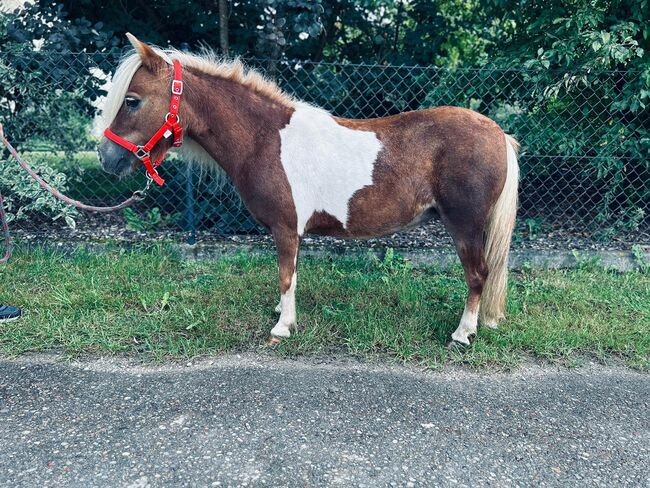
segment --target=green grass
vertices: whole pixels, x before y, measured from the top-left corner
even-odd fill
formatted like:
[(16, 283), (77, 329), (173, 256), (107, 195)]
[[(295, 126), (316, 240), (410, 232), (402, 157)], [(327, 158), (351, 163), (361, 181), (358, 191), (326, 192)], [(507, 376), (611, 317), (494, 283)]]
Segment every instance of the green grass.
[[(508, 318), (497, 331), (480, 328), (478, 338), (466, 350), (448, 351), (444, 345), (459, 320), (466, 291), (461, 270), (414, 269), (391, 254), (384, 262), (370, 259), (301, 259), (297, 297), (300, 331), (281, 343), (272, 354), (289, 355), (343, 353), (358, 355), (380, 355), (433, 367), (450, 363), (508, 368), (531, 356), (572, 365), (590, 356), (605, 359), (615, 356), (640, 369), (650, 369), (650, 274), (639, 272), (620, 273), (585, 264), (581, 269), (550, 271), (528, 269), (511, 273)], [(19, 252), (7, 267), (0, 267), (0, 300), (25, 307), (25, 319), (0, 326), (0, 351), (12, 355), (33, 351), (55, 350), (73, 356), (83, 353), (132, 353), (153, 360), (183, 358), (262, 348), (277, 317), (273, 310), (278, 300), (277, 270), (273, 256), (240, 256), (202, 263), (182, 261), (165, 245), (129, 251), (119, 249), (96, 255), (81, 250), (67, 256), (50, 251)]]

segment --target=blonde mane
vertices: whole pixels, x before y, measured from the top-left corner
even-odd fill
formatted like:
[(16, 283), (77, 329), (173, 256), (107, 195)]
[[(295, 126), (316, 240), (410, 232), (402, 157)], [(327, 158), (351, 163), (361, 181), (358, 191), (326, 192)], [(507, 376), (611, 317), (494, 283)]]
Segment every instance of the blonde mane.
[[(209, 75), (218, 77), (236, 82), (281, 104), (292, 107), (297, 103), (295, 99), (281, 90), (275, 83), (267, 79), (260, 73), (247, 67), (237, 58), (230, 60), (221, 59), (212, 51), (205, 49), (199, 54), (192, 54), (172, 49), (151, 48), (158, 54), (171, 66), (174, 59), (178, 59), (183, 67), (188, 67)], [(110, 125), (117, 115), (122, 105), (129, 86), (134, 75), (142, 64), (139, 54), (133, 50), (123, 57), (113, 77), (96, 126), (100, 134)], [(207, 169), (213, 174), (219, 187), (223, 185), (226, 179), (226, 175), (216, 161), (195, 141), (186, 137), (183, 146), (176, 151), (183, 160), (189, 163), (197, 163), (203, 170)]]
[[(285, 92), (274, 82), (265, 78), (262, 74), (255, 70), (247, 67), (238, 58), (227, 60), (221, 58), (211, 50), (205, 49), (199, 54), (192, 54), (173, 49), (162, 49), (153, 47), (154, 51), (162, 57), (168, 64), (172, 65), (172, 60), (177, 59), (183, 67), (188, 67), (209, 75), (236, 82), (281, 104), (292, 107), (296, 104), (296, 100)], [(140, 57), (135, 51), (131, 51), (121, 61), (111, 81), (111, 85), (107, 96), (104, 102), (98, 126), (102, 131), (111, 124), (119, 111), (132, 79), (135, 73), (142, 64)]]

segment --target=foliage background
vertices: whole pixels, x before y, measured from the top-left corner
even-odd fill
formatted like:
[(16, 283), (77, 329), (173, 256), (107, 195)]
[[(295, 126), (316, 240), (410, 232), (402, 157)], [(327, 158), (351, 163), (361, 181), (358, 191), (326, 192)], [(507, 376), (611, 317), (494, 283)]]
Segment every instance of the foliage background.
[[(288, 90), (334, 110), (337, 115), (364, 117), (444, 104), (467, 106), (490, 116), (524, 142), (523, 177), (531, 186), (548, 187), (547, 198), (554, 201), (575, 182), (590, 181), (588, 207), (604, 238), (647, 225), (650, 172), (650, 26), (650, 0), (634, 1), (575, 0), (525, 1), (497, 0), (360, 0), (241, 0), (174, 0), (119, 2), (108, 0), (39, 1), (0, 15), (0, 116), (8, 130), (33, 147), (42, 145), (64, 151), (72, 162), (78, 150), (93, 148), (89, 127), (104, 86), (101, 75), (114, 69), (124, 48), (126, 30), (151, 43), (195, 49), (205, 46), (252, 59), (272, 77), (282, 77)], [(38, 211), (61, 217), (62, 210), (44, 196), (40, 201), (25, 189), (25, 180), (10, 175), (5, 164), (0, 169), (0, 187), (10, 195), (14, 218)], [(75, 180), (80, 169), (61, 168), (60, 184)], [(186, 176), (179, 170), (173, 184), (183, 189)], [(422, 66), (430, 69), (402, 68), (398, 66)], [(567, 199), (567, 209), (577, 202)]]

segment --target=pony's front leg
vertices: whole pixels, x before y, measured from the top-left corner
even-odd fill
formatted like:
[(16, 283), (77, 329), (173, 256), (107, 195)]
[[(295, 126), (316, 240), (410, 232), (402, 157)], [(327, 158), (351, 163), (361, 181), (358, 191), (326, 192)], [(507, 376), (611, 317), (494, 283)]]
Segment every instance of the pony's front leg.
[(273, 232), (278, 254), (279, 278), (281, 297), (279, 307), (280, 317), (277, 323), (271, 331), (272, 336), (281, 337), (290, 337), (290, 329), (296, 327), (296, 313), (295, 294), (297, 278), (296, 268), (299, 243), (299, 238), (297, 233), (283, 229)]

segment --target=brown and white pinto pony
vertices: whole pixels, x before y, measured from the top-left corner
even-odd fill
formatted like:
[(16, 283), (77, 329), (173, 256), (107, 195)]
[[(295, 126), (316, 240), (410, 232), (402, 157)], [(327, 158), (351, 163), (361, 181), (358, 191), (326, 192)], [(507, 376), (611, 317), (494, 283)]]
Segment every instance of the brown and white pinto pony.
[[(483, 326), (494, 327), (504, 315), (509, 247), (515, 220), (518, 186), (517, 142), (493, 121), (471, 110), (449, 106), (415, 111), (377, 119), (357, 120), (335, 117), (323, 109), (295, 100), (255, 71), (245, 69), (239, 61), (220, 61), (211, 54), (192, 55), (174, 50), (159, 50), (128, 36), (136, 50), (119, 64), (103, 110), (104, 123), (117, 135), (143, 145), (160, 126), (169, 107), (173, 58), (181, 62), (185, 87), (179, 115), (186, 138), (184, 149), (194, 157), (222, 168), (231, 179), (252, 215), (271, 232), (277, 246), (281, 300), (276, 310), (281, 314), (271, 333), (273, 337), (287, 337), (296, 325), (296, 296), (298, 246), (305, 232), (348, 238), (366, 238), (394, 233), (438, 216), (452, 236), (464, 270), (469, 292), (460, 324), (452, 336), (454, 342), (468, 344), (477, 331), (479, 310)], [(104, 170), (122, 176), (141, 165), (131, 152), (105, 138), (98, 149)], [(151, 150), (153, 160), (172, 144), (164, 138)]]

